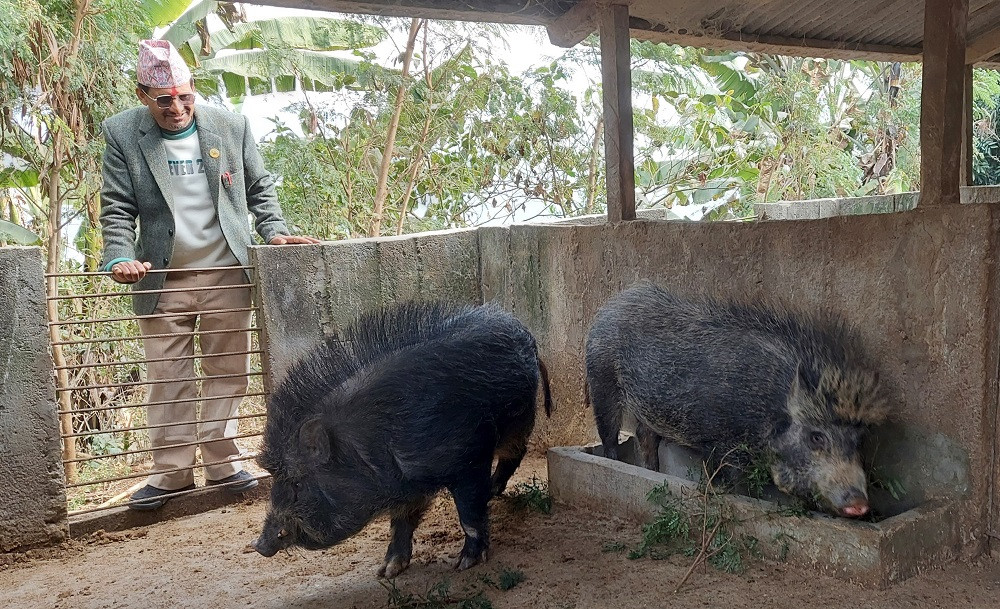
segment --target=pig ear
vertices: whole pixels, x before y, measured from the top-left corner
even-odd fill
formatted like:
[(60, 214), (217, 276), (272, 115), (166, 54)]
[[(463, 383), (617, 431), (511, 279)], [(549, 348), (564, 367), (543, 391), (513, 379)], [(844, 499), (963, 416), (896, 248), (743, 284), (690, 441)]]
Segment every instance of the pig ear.
[(809, 385), (805, 377), (805, 373), (801, 362), (798, 362), (790, 386), (787, 399), (787, 404), (788, 412), (792, 420), (801, 423), (811, 420), (815, 418), (815, 409), (813, 392), (809, 390)]
[(308, 420), (300, 427), (299, 434), (299, 443), (309, 456), (311, 461), (318, 463), (325, 463), (329, 461), (331, 457), (331, 438), (321, 418), (315, 417)]
[(797, 400), (805, 396), (807, 384), (801, 362), (796, 363), (796, 369), (792, 379), (791, 386), (789, 390), (789, 395), (792, 399)]

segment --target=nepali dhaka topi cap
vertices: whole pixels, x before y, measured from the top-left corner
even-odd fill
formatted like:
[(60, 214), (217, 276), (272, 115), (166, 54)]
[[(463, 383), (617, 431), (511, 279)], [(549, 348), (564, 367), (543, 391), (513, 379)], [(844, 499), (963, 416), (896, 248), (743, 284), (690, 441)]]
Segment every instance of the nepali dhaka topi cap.
[(139, 48), (137, 72), (137, 80), (139, 84), (155, 88), (170, 88), (179, 87), (190, 83), (192, 77), (189, 69), (177, 50), (168, 40), (142, 40), (139, 44)]

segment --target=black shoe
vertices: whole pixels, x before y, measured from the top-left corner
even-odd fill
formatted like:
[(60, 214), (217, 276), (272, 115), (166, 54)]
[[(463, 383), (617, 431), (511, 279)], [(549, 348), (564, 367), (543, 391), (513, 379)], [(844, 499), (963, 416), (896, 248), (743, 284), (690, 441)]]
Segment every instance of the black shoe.
[(174, 493), (192, 490), (196, 488), (193, 483), (180, 489), (170, 490), (166, 490), (154, 487), (148, 484), (131, 495), (128, 505), (129, 509), (141, 511), (147, 511), (159, 509), (171, 498)]
[(237, 494), (241, 494), (258, 486), (258, 481), (250, 474), (243, 469), (235, 474), (219, 480), (206, 480), (206, 486), (225, 485), (225, 490), (230, 493)]

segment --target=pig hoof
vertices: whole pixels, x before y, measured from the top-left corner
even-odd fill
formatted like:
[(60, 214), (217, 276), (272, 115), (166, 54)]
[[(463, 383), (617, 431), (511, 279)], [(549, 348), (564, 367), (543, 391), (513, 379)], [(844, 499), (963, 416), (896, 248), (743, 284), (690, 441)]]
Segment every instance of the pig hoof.
[(487, 557), (487, 551), (483, 550), (479, 555), (462, 555), (456, 567), (456, 570), (463, 571), (480, 563), (486, 561)]
[(390, 579), (394, 578), (408, 568), (410, 560), (397, 557), (394, 557), (384, 563), (377, 573), (378, 577)]

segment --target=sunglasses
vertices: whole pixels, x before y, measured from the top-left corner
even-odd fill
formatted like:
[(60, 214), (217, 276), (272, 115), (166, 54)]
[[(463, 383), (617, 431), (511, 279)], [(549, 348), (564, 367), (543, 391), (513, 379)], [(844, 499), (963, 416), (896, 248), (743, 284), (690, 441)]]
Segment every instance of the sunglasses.
[(144, 91), (142, 92), (146, 97), (155, 102), (157, 107), (163, 109), (169, 108), (172, 104), (174, 99), (178, 99), (183, 106), (190, 106), (194, 104), (195, 100), (195, 95), (191, 93), (181, 94), (177, 96), (165, 95), (161, 95), (154, 98)]

